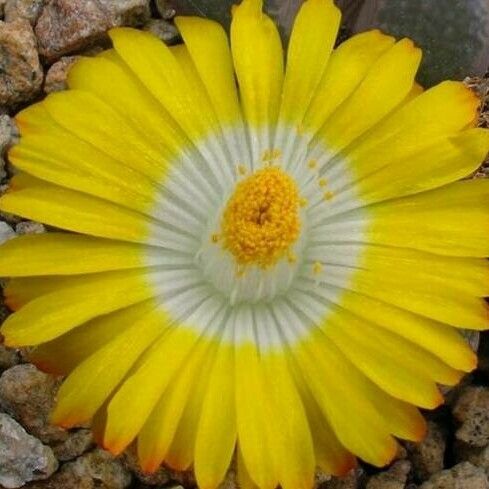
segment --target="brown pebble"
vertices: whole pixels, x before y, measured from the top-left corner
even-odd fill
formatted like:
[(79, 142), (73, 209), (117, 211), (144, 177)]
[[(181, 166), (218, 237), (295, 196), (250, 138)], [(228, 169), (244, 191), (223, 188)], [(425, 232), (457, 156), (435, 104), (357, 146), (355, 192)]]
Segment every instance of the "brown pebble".
[(489, 489), (489, 482), (484, 470), (471, 464), (468, 462), (464, 462), (457, 465), (448, 470), (445, 470), (433, 475), (429, 481), (423, 483), (420, 487), (420, 489)]
[(91, 46), (98, 43), (109, 45), (107, 32), (110, 28), (123, 25), (130, 26), (140, 26), (149, 20), (150, 12), (148, 0), (48, 0), (38, 20), (35, 30), (39, 43), (39, 52), (48, 62), (52, 62), (64, 55), (76, 53), (85, 50)]
[(45, 0), (6, 0), (4, 10), (5, 22), (12, 22), (19, 19), (27, 20), (32, 26), (34, 26), (40, 14)]
[(16, 21), (7, 23), (0, 20), (0, 51), (2, 55), (0, 65), (0, 106), (9, 106), (33, 99), (39, 92), (42, 84), (43, 74), (39, 60), (36, 45), (36, 39), (30, 25), (26, 20), (21, 19)]
[(460, 424), (458, 429), (455, 434), (457, 439), (475, 447), (482, 447), (489, 444), (489, 389), (485, 387), (469, 386), (462, 390), (461, 394), (455, 402), (452, 411), (453, 415)]
[(64, 56), (50, 67), (46, 75), (44, 86), (44, 93), (50, 93), (67, 89), (67, 77), (69, 70), (76, 60), (79, 59), (79, 56)]
[(411, 469), (411, 463), (406, 460), (395, 462), (388, 470), (372, 476), (369, 480), (366, 486), (366, 489), (404, 489), (406, 484), (408, 475)]
[(68, 437), (68, 433), (64, 430), (49, 423), (49, 415), (54, 405), (54, 399), (59, 386), (59, 380), (40, 371), (33, 364), (21, 364), (4, 371), (0, 378), (0, 407), (16, 419), (32, 434), (45, 443), (56, 441), (65, 441)]
[(444, 469), (444, 460), (446, 445), (446, 438), (444, 432), (435, 422), (429, 421), (427, 434), (423, 440), (419, 443), (406, 443), (405, 445), (413, 465), (413, 471), (417, 480), (423, 481), (429, 479), (430, 476)]

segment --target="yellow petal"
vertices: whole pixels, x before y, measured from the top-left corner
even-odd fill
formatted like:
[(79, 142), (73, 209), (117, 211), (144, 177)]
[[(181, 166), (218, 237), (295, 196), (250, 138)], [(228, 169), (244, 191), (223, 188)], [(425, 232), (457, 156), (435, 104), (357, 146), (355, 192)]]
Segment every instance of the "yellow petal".
[(273, 420), (270, 414), (269, 402), (263, 373), (257, 350), (253, 344), (243, 344), (236, 347), (236, 364), (235, 381), (238, 439), (244, 462), (248, 472), (254, 481), (260, 488), (273, 489), (278, 485), (278, 468), (273, 458), (275, 454), (272, 453), (273, 439), (275, 432), (272, 426)]
[(303, 129), (312, 134), (316, 133), (322, 126), (328, 118), (353, 92), (361, 82), (377, 59), (395, 43), (394, 38), (383, 34), (377, 30), (373, 30), (356, 35), (347, 40), (334, 50), (315, 94), (312, 100), (303, 123)]
[[(432, 409), (440, 405), (442, 398), (435, 384), (435, 380), (452, 385), (460, 381), (461, 375), (448, 367), (444, 367), (442, 362), (431, 356), (420, 348), (415, 347), (404, 340), (396, 340), (396, 337), (381, 329), (377, 330), (367, 323), (344, 312), (339, 312), (328, 318), (327, 324), (323, 328), (326, 335), (343, 351), (345, 356), (367, 376), (389, 394), (399, 399), (424, 408)], [(352, 335), (349, 328), (358, 330), (358, 326), (362, 328), (362, 335)], [(397, 346), (397, 350), (389, 350), (392, 346)]]
[(395, 246), (407, 247), (450, 256), (485, 257), (489, 255), (489, 244), (485, 232), (489, 225), (489, 208), (487, 204), (489, 196), (489, 182), (483, 179), (458, 182), (432, 191), (390, 201), (385, 203), (372, 206), (370, 211), (371, 221), (366, 239), (370, 242)]
[[(292, 379), (292, 375), (288, 366), (285, 352), (272, 350), (262, 354), (263, 371), (265, 376), (265, 387), (271, 399), (271, 418), (269, 422), (275, 424), (276, 437), (271, 446), (276, 458), (280, 485), (283, 489), (309, 489), (313, 484), (315, 462), (311, 431), (302, 402)], [(285, 411), (284, 406), (288, 406)]]
[(280, 114), (281, 122), (288, 124), (300, 124), (318, 86), (328, 62), (338, 32), (341, 15), (339, 10), (332, 0), (307, 0), (302, 5), (295, 19), (288, 48), (286, 71), (283, 88), (283, 93)]
[(352, 94), (332, 115), (328, 123), (323, 126), (317, 137), (324, 145), (330, 155), (340, 151), (376, 124), (398, 106), (411, 90), (421, 58), (421, 51), (413, 45), (412, 41), (404, 38), (383, 54), (373, 66), (358, 87)]
[(182, 128), (188, 137), (192, 140), (198, 140), (207, 133), (217, 129), (217, 121), (208, 103), (202, 106), (203, 99), (188, 82), (183, 71), (172, 53), (170, 48), (152, 34), (128, 28), (115, 28), (109, 33), (117, 53), (146, 88)]
[(151, 414), (146, 421), (138, 436), (138, 454), (140, 465), (144, 472), (150, 473), (156, 471), (165, 458), (171, 445), (186, 406), (190, 402), (196, 388), (200, 371), (205, 363), (205, 356), (214, 357), (214, 348), (205, 341), (201, 341), (196, 346), (178, 374), (171, 382), (158, 401)]
[(165, 333), (159, 340), (145, 355), (140, 364), (131, 376), (126, 379), (112, 399), (108, 406), (108, 411), (107, 425), (104, 438), (104, 447), (115, 454), (121, 453), (135, 438), (143, 426), (161, 396), (182, 365), (198, 338), (195, 332), (181, 325), (179, 325)]
[(223, 128), (241, 121), (240, 107), (234, 77), (232, 58), (226, 33), (220, 24), (211, 20), (194, 17), (176, 17), (175, 22), (183, 38), (191, 58), (204, 85), (212, 105)]
[(386, 413), (380, 413), (370, 400), (370, 396), (380, 395), (380, 391), (367, 379), (346, 362), (340, 353), (330, 341), (322, 339), (320, 333), (294, 347), (294, 354), (297, 359), (299, 367), (315, 399), (334, 430), (343, 446), (372, 465), (382, 466), (389, 462), (395, 455), (397, 451), (397, 445), (394, 439), (390, 436), (387, 423), (384, 417)]
[(477, 357), (456, 330), (449, 326), (412, 313), (376, 299), (359, 294), (350, 291), (344, 294), (341, 301), (343, 307), (370, 322), (401, 336), (436, 355), (454, 369), (469, 372), (477, 366)]
[(0, 276), (18, 277), (42, 275), (59, 275), (80, 274), (114, 270), (135, 268), (147, 266), (145, 255), (146, 247), (129, 243), (94, 238), (89, 236), (75, 235), (63, 233), (48, 233), (46, 234), (20, 236), (3, 244), (0, 249)]
[(271, 129), (277, 121), (280, 108), (284, 67), (282, 47), (278, 31), (272, 20), (262, 12), (262, 0), (243, 0), (240, 5), (234, 8), (231, 26), (231, 47), (245, 120), (248, 122), (252, 143), (253, 161), (260, 161), (264, 152), (271, 149), (272, 139)]
[[(73, 89), (51, 94), (41, 103), (55, 122), (68, 131), (99, 149), (123, 164), (135, 169), (145, 168), (145, 174), (151, 174), (158, 182), (164, 177), (165, 162), (158, 148), (153, 146), (148, 142), (151, 138), (136, 131), (121, 114), (117, 112), (105, 102), (88, 92)], [(97, 124), (92, 123), (96, 120)]]
[(65, 427), (71, 427), (89, 421), (95, 413), (123, 379), (136, 361), (148, 346), (164, 331), (167, 321), (165, 313), (156, 305), (147, 303), (142, 305), (139, 318), (124, 329), (108, 343), (85, 360), (70, 374), (58, 392), (58, 400), (52, 416), (52, 422)]
[(234, 349), (231, 343), (229, 343), (226, 335), (223, 339), (216, 354), (214, 364), (211, 371), (206, 393), (204, 398), (200, 420), (198, 426), (195, 445), (195, 473), (198, 484), (201, 489), (215, 489), (223, 480), (231, 462), (236, 442), (236, 407), (234, 377), (235, 367)]
[(158, 222), (148, 217), (107, 201), (78, 192), (29, 178), (28, 185), (24, 186), (25, 176), (20, 174), (12, 179), (11, 190), (0, 198), (0, 209), (5, 211), (60, 228), (101, 237), (118, 239), (142, 243), (161, 244), (160, 239), (147, 237), (149, 232), (160, 233), (162, 240), (165, 233)]
[(384, 161), (402, 160), (404, 156), (415, 153), (415, 151), (432, 145), (435, 139), (452, 135), (470, 125), (477, 116), (477, 109), (480, 104), (479, 98), (461, 82), (445, 81), (431, 88), (401, 107), (386, 118), (371, 131), (360, 141), (345, 153), (345, 157), (354, 166), (372, 162), (372, 151), (375, 151), (375, 159), (380, 158)]
[(316, 461), (317, 465), (325, 472), (339, 477), (344, 476), (357, 465), (356, 458), (342, 446), (327, 420), (311, 394), (309, 389), (296, 364), (294, 368), (297, 386), (302, 398), (311, 429), (311, 434), (313, 439)]
[(138, 133), (142, 133), (147, 143), (154, 147), (161, 154), (159, 168), (151, 162), (145, 165), (141, 158), (136, 162), (131, 162), (131, 168), (136, 163), (144, 173), (157, 178), (162, 175), (168, 168), (168, 162), (179, 153), (182, 147), (187, 144), (186, 136), (175, 123), (172, 117), (158, 106), (151, 94), (138, 80), (119, 57), (115, 51), (111, 50), (110, 56), (83, 58), (72, 67), (68, 76), (68, 83), (71, 89), (86, 91), (95, 95), (124, 117), (127, 123)]
[(150, 300), (98, 317), (70, 331), (55, 339), (37, 346), (29, 355), (29, 360), (44, 371), (61, 375), (67, 375), (86, 359), (129, 328), (151, 309), (155, 307), (154, 301)]
[[(436, 139), (428, 147), (411, 147), (404, 145), (393, 154), (389, 154), (385, 151), (378, 152), (372, 151), (369, 158), (370, 163), (360, 162), (352, 167), (355, 176), (358, 180), (354, 184), (363, 202), (372, 203), (391, 198), (400, 197), (432, 189), (460, 179), (473, 173), (480, 165), (489, 151), (489, 131), (484, 129), (470, 129), (441, 140)], [(334, 186), (330, 189), (337, 194), (335, 205), (338, 205), (341, 198)]]
[(172, 468), (179, 471), (188, 470), (194, 459), (195, 442), (198, 430), (200, 419), (201, 411), (206, 394), (211, 370), (215, 359), (214, 355), (209, 355), (205, 360), (198, 374), (196, 375), (194, 388), (190, 397), (185, 406), (171, 445), (166, 456), (165, 462)]
[[(127, 271), (105, 272), (101, 274), (82, 275), (72, 285), (46, 294), (34, 299), (6, 320), (1, 329), (7, 344), (12, 346), (35, 345), (52, 339), (97, 316), (111, 312), (155, 296), (158, 292), (150, 282), (151, 278), (157, 278), (158, 271), (150, 272), (136, 271)], [(94, 290), (100, 290), (99, 294), (94, 294)]]

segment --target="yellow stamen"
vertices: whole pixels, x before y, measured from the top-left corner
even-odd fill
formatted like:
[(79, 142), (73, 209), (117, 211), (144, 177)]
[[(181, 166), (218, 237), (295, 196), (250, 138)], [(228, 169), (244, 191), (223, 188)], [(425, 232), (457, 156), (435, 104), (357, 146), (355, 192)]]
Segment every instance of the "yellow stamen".
[(262, 161), (265, 163), (270, 163), (270, 164), (275, 160), (279, 159), (281, 156), (281, 151), (278, 149), (268, 149), (263, 153), (262, 157)]
[(334, 197), (334, 193), (330, 191), (326, 191), (328, 192), (325, 192), (323, 196), (325, 201), (326, 200), (328, 201), (330, 200)]
[(213, 235), (212, 233), (211, 239), (213, 243), (217, 243), (219, 241), (220, 237), (220, 235), (216, 233), (214, 233)]
[(317, 166), (317, 160), (311, 159), (308, 163), (308, 165), (309, 169), (315, 169)]
[(238, 164), (237, 167), (238, 174), (242, 176), (246, 174), (247, 170), (244, 164)]
[(323, 269), (323, 266), (321, 262), (317, 261), (313, 264), (313, 274), (317, 275), (321, 273)]
[(297, 186), (291, 177), (278, 168), (270, 167), (257, 171), (237, 184), (235, 191), (228, 201), (222, 217), (222, 231), (223, 247), (232, 253), (239, 265), (250, 265), (254, 264), (264, 268), (274, 265), (278, 260), (288, 255), (290, 245), (295, 242), (299, 234), (301, 223), (299, 213), (300, 199)]
[(321, 187), (325, 187), (327, 184), (327, 179), (323, 178), (320, 178), (318, 181), (319, 186)]
[(300, 205), (300, 207), (304, 207), (307, 206), (308, 202), (309, 201), (305, 198), (301, 198), (299, 203)]

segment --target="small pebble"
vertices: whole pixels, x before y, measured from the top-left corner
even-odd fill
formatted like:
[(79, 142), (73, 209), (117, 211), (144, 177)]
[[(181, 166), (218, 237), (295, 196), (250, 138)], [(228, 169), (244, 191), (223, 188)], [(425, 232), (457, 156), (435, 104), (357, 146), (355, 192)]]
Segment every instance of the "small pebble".
[(416, 479), (421, 481), (426, 480), (432, 475), (444, 469), (444, 460), (446, 445), (446, 437), (444, 432), (434, 421), (429, 421), (427, 434), (423, 440), (419, 443), (405, 443), (411, 461), (413, 465), (413, 471)]
[(67, 77), (69, 70), (76, 60), (79, 59), (79, 56), (64, 56), (50, 67), (46, 75), (44, 86), (44, 93), (50, 93), (67, 89)]
[(489, 389), (485, 387), (469, 386), (464, 388), (455, 403), (452, 411), (454, 416), (460, 425), (455, 434), (457, 439), (475, 447), (482, 447), (489, 444)]
[(171, 45), (176, 43), (179, 38), (179, 33), (176, 27), (172, 24), (162, 19), (152, 19), (144, 26), (144, 30), (152, 33), (160, 39), (167, 44)]
[(4, 10), (5, 22), (12, 22), (19, 19), (23, 19), (29, 22), (33, 26), (34, 26), (41, 12), (45, 0), (6, 0)]
[(74, 461), (64, 465), (69, 466), (72, 473), (81, 478), (89, 478), (95, 482), (94, 487), (104, 487), (114, 489), (126, 489), (131, 483), (132, 478), (129, 471), (125, 469), (122, 463), (107, 452), (101, 449), (96, 449), (81, 456)]
[(0, 20), (0, 53), (2, 54), (0, 68), (0, 106), (12, 105), (33, 99), (39, 92), (42, 84), (43, 74), (38, 56), (35, 37), (29, 22), (23, 19), (7, 23)]
[(5, 158), (7, 150), (16, 142), (18, 134), (17, 129), (13, 120), (8, 115), (4, 114), (5, 115), (0, 115), (0, 181), (6, 177), (5, 164)]
[(64, 462), (72, 460), (86, 452), (94, 446), (94, 442), (91, 430), (87, 429), (79, 429), (69, 432), (67, 440), (50, 445), (57, 459)]
[(39, 53), (49, 62), (54, 62), (63, 55), (77, 53), (86, 49), (97, 43), (109, 45), (107, 32), (110, 28), (123, 25), (128, 26), (140, 26), (147, 22), (150, 16), (149, 0), (48, 0), (36, 24), (35, 30), (39, 43)]
[(37, 234), (42, 234), (46, 232), (45, 226), (43, 224), (33, 221), (22, 221), (16, 225), (15, 230), (18, 235)]
[(406, 460), (395, 462), (387, 471), (382, 472), (371, 477), (366, 485), (366, 489), (404, 489), (406, 484), (408, 475), (411, 469), (411, 463)]
[(79, 51), (104, 38), (109, 25), (107, 15), (97, 0), (48, 0), (37, 22), (35, 30), (39, 45), (39, 53), (49, 61), (54, 61), (63, 55)]
[(0, 244), (14, 237), (15, 237), (15, 232), (6, 222), (0, 221)]
[(168, 4), (168, 0), (155, 0), (155, 2), (156, 8), (161, 17), (166, 20), (170, 20), (171, 19), (175, 16), (176, 12), (174, 8), (173, 8)]
[(23, 486), (26, 482), (47, 478), (57, 469), (58, 463), (51, 449), (43, 444), (37, 439), (27, 433), (16, 421), (6, 414), (0, 413), (0, 484), (6, 488), (17, 488)]
[(108, 20), (111, 26), (131, 26), (136, 27), (144, 25), (150, 18), (151, 12), (149, 2), (148, 0), (98, 0), (99, 2), (107, 13)]
[(68, 433), (64, 430), (49, 423), (49, 415), (54, 405), (54, 399), (59, 386), (59, 380), (54, 377), (44, 373), (31, 364), (21, 364), (4, 371), (0, 378), (0, 407), (21, 423), (27, 430), (45, 443), (64, 441), (68, 438)]
[(420, 489), (489, 489), (489, 481), (483, 469), (476, 467), (468, 462), (464, 462), (455, 466), (448, 470), (445, 470), (434, 475), (428, 481), (423, 483), (420, 487)]

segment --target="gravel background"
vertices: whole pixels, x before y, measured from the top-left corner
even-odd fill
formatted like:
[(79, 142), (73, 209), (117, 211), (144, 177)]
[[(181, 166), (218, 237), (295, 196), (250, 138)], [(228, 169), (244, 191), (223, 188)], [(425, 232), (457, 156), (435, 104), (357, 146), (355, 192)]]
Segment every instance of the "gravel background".
[[(162, 0), (0, 0), (0, 194), (7, 189), (10, 170), (5, 153), (18, 137), (12, 117), (19, 110), (35, 102), (50, 92), (64, 89), (67, 70), (80, 54), (93, 55), (109, 45), (106, 31), (113, 26), (126, 25), (151, 31), (168, 43), (177, 43), (180, 36), (170, 21), (174, 13)], [(189, 488), (196, 487), (191, 473), (176, 473), (164, 468), (148, 478), (139, 472), (133, 448), (117, 459), (96, 447), (87, 426), (68, 431), (48, 425), (48, 414), (52, 408), (60, 380), (41, 372), (28, 362), (28, 351), (8, 349), (2, 345), (0, 336), (0, 488), (60, 489)], [(404, 443), (392, 466), (380, 471), (363, 465), (343, 479), (331, 478), (321, 473), (317, 473), (317, 488), (329, 489), (489, 489), (489, 333), (467, 335), (474, 349), (478, 349), (480, 360), (479, 369), (465, 378), (461, 385), (451, 390), (445, 390), (446, 404), (427, 415), (429, 422), (428, 437), (420, 444)], [(44, 225), (0, 214), (0, 242), (17, 234), (44, 233)], [(488, 127), (489, 112), (485, 102), (489, 92), (489, 82), (484, 79), (466, 79), (467, 83), (480, 94), (484, 105), (479, 124)], [(237, 488), (232, 470), (221, 489)], [(0, 323), (9, 314), (0, 297)], [(484, 165), (474, 177), (485, 177), (488, 171)]]

